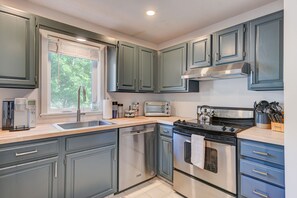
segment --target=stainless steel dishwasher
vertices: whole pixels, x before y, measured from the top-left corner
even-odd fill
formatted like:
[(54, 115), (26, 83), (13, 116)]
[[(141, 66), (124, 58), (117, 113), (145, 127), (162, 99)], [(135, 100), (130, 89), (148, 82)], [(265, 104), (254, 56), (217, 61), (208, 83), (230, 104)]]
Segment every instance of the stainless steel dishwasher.
[(156, 137), (155, 124), (148, 125), (144, 125), (124, 128), (119, 128), (119, 191), (121, 191), (151, 178), (156, 175)]

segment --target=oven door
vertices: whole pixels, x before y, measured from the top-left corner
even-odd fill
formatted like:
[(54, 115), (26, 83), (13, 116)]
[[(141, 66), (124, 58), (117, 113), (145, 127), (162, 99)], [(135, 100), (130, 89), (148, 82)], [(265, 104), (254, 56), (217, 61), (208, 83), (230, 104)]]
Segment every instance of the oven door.
[(205, 158), (205, 166), (203, 170), (191, 164), (191, 137), (178, 134), (174, 133), (173, 145), (174, 151), (174, 168), (214, 185), (226, 191), (236, 194), (236, 147), (231, 145), (209, 141), (205, 141), (206, 145)]

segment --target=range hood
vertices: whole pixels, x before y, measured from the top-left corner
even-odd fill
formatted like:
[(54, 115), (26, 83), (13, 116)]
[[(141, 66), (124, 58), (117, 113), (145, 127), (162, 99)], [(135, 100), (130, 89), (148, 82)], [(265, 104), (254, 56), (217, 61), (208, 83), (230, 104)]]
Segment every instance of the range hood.
[(221, 65), (209, 67), (200, 68), (196, 68), (190, 69), (187, 71), (182, 75), (182, 79), (199, 80), (216, 80), (220, 79), (237, 78), (247, 77), (250, 72), (250, 64), (245, 62), (238, 62), (240, 63), (236, 63)]

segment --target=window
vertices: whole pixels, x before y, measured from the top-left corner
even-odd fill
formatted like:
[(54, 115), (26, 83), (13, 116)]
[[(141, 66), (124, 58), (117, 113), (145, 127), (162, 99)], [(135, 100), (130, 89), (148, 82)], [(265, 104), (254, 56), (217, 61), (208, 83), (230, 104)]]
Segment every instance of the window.
[(104, 46), (96, 43), (86, 42), (77, 42), (75, 38), (40, 29), (41, 33), (41, 65), (41, 114), (63, 114), (76, 112), (78, 99), (78, 89), (80, 86), (84, 86), (86, 90), (86, 98), (85, 102), (81, 96), (81, 110), (85, 112), (102, 112), (101, 104), (103, 92), (103, 81), (104, 50)]

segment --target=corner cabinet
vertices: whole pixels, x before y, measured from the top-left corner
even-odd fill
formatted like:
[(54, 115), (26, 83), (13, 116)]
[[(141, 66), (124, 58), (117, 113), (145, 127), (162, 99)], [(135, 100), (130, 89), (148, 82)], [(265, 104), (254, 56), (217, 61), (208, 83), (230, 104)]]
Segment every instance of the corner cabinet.
[(236, 26), (235, 26), (222, 30), (218, 32), (214, 33), (213, 38), (214, 36), (214, 61), (215, 65), (223, 64), (240, 61), (244, 60), (246, 52), (245, 51), (245, 35), (246, 29), (245, 24), (241, 24)]
[(187, 51), (188, 45), (187, 43), (183, 43), (160, 51), (159, 66), (159, 91), (162, 92), (198, 92), (199, 90), (199, 81), (192, 81), (180, 78), (187, 69)]
[(107, 81), (108, 83), (107, 87), (109, 92), (116, 92), (114, 91), (123, 92), (154, 92), (156, 78), (154, 78), (156, 72), (157, 56), (157, 52), (154, 50), (138, 46), (130, 43), (124, 42), (119, 42), (117, 47), (109, 46), (107, 48), (107, 73), (108, 77)]
[(36, 81), (35, 60), (35, 20), (34, 16), (29, 14), (2, 6), (0, 6), (0, 36), (1, 34), (0, 41), (1, 45), (0, 50), (0, 87), (17, 88), (35, 88), (37, 83)]
[(158, 137), (159, 141), (158, 146), (158, 175), (166, 179), (171, 182), (173, 181), (173, 155), (172, 150), (173, 145), (172, 132), (172, 126), (164, 125), (159, 125), (158, 129)]
[(212, 64), (212, 35), (207, 35), (209, 36), (200, 37), (190, 42), (189, 45), (188, 63), (190, 68), (202, 67), (211, 66)]
[(249, 89), (261, 91), (262, 90), (282, 90), (284, 85), (283, 80), (283, 12), (279, 12), (274, 14), (273, 14), (254, 20), (250, 22), (250, 38), (251, 42), (250, 49), (250, 54), (252, 71), (249, 80)]

